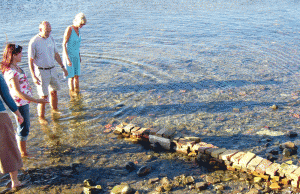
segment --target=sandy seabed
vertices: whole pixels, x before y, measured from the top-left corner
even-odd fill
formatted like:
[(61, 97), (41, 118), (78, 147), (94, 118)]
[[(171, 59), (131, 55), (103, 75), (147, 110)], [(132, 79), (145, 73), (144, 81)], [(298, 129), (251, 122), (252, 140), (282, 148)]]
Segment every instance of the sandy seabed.
[[(31, 103), (31, 110), (32, 126), (28, 142), (28, 149), (35, 157), (24, 159), (24, 169), (20, 175), (21, 179), (28, 181), (27, 186), (16, 193), (81, 193), (83, 189), (83, 180), (90, 179), (102, 186), (104, 193), (108, 193), (114, 186), (125, 182), (140, 193), (154, 193), (160, 183), (149, 183), (149, 179), (168, 177), (171, 181), (181, 176), (193, 176), (196, 182), (204, 181), (207, 175), (224, 177), (227, 172), (202, 167), (197, 164), (194, 159), (180, 154), (168, 152), (156, 152), (143, 146), (119, 137), (113, 133), (114, 127), (123, 122), (132, 123), (140, 127), (163, 128), (171, 129), (185, 136), (198, 136), (205, 142), (229, 149), (236, 149), (244, 151), (250, 151), (265, 158), (270, 149), (276, 149), (282, 143), (290, 140), (298, 146), (300, 142), (298, 137), (292, 139), (285, 135), (290, 131), (297, 131), (299, 127), (299, 94), (297, 82), (293, 77), (284, 74), (267, 65), (265, 69), (255, 70), (255, 64), (240, 65), (237, 69), (230, 65), (210, 67), (201, 66), (190, 61), (168, 65), (164, 67), (149, 63), (146, 65), (102, 58), (103, 63), (99, 66), (93, 65), (89, 66), (81, 77), (81, 91), (79, 97), (69, 98), (66, 80), (62, 81), (62, 89), (59, 93), (59, 104), (62, 115), (53, 115), (47, 106), (47, 117), (50, 125), (42, 126), (38, 123), (35, 105)], [(239, 176), (235, 179), (221, 179), (222, 181), (211, 185), (201, 193), (230, 193), (234, 191), (247, 192), (254, 187), (249, 179)], [(189, 186), (180, 184), (174, 187), (167, 193), (197, 193), (201, 192)], [(138, 168), (146, 165), (151, 166), (151, 171), (147, 176), (139, 177), (136, 173)], [(298, 166), (298, 154), (288, 158), (278, 155), (277, 162), (291, 161)], [(125, 164), (130, 161), (135, 163), (137, 170), (130, 172), (125, 169)], [(8, 180), (7, 174), (0, 179), (0, 186), (4, 187)], [(274, 104), (278, 106), (277, 111), (270, 108)], [(217, 190), (218, 185), (224, 185), (222, 191)]]

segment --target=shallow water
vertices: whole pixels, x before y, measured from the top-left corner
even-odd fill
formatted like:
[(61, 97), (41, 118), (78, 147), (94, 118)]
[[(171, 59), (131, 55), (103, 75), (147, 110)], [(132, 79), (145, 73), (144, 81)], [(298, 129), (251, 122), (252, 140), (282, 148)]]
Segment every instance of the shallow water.
[[(264, 146), (268, 137), (274, 145), (289, 140), (284, 134), (290, 130), (299, 130), (299, 119), (294, 116), (299, 114), (299, 43), (299, 1), (196, 1), (192, 0), (184, 1), (137, 1), (133, 0), (117, 1), (90, 1), (26, 0), (0, 1), (1, 20), (0, 39), (2, 46), (7, 40), (24, 46), (24, 57), (21, 65), (29, 75), (27, 63), (27, 48), (29, 40), (38, 32), (39, 21), (48, 20), (52, 25), (52, 34), (60, 51), (65, 28), (71, 24), (75, 14), (82, 11), (86, 14), (88, 22), (81, 31), (82, 37), (81, 55), (82, 59), (82, 74), (80, 78), (81, 97), (71, 100), (68, 94), (67, 83), (62, 76), (62, 89), (59, 93), (59, 106), (62, 113), (60, 117), (54, 116), (53, 120), (48, 106), (47, 118), (52, 122), (47, 126), (40, 126), (37, 120), (35, 104), (31, 104), (32, 125), (29, 140), (29, 150), (37, 156), (35, 160), (24, 160), (26, 169), (44, 169), (52, 165), (68, 165), (74, 162), (80, 162), (88, 168), (87, 172), (106, 170), (109, 174), (113, 168), (120, 167), (127, 161), (136, 158), (143, 164), (148, 163), (142, 156), (153, 152), (116, 137), (111, 132), (110, 124), (113, 127), (121, 122), (132, 122), (139, 126), (176, 129), (178, 133), (197, 136), (201, 136), (204, 140), (220, 147), (248, 150), (264, 156), (266, 150)], [(180, 173), (167, 169), (167, 175), (172, 177), (189, 172), (189, 167)], [(74, 184), (79, 184), (92, 173), (82, 174)], [(268, 107), (277, 104), (280, 108), (275, 112)], [(105, 179), (94, 175), (99, 182), (110, 182)], [(33, 188), (49, 183), (33, 183)], [(164, 161), (163, 153), (158, 159)], [(115, 181), (118, 174), (110, 178)], [(32, 83), (35, 97), (36, 92)]]

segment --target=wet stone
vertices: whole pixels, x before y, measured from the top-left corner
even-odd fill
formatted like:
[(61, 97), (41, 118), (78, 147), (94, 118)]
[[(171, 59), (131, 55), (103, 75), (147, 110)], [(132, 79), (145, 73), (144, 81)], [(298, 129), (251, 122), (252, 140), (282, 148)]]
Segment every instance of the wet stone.
[(299, 136), (298, 135), (298, 133), (293, 131), (289, 131), (286, 135), (291, 138)]
[(133, 189), (127, 184), (120, 184), (122, 185), (118, 185), (113, 188), (110, 193), (111, 194), (131, 194), (133, 193)]
[(254, 188), (252, 188), (249, 190), (250, 191), (245, 194), (260, 194), (261, 193), (258, 189)]
[(84, 187), (83, 189), (83, 193), (86, 194), (100, 194), (102, 191), (102, 187), (99, 185), (95, 186), (89, 187)]
[(272, 154), (268, 153), (266, 158), (270, 161), (273, 162), (277, 160), (279, 158), (277, 157), (276, 157)]
[(159, 181), (159, 178), (152, 178), (154, 179), (149, 179), (148, 184), (152, 184)]
[(215, 188), (215, 190), (220, 190), (221, 191), (225, 189), (224, 185), (217, 185), (213, 188)]
[(149, 172), (150, 174), (151, 169), (152, 168), (148, 166), (144, 166), (140, 168), (137, 173), (138, 176), (144, 176), (148, 174)]
[(136, 167), (134, 163), (132, 162), (127, 162), (125, 166), (126, 169), (131, 172), (132, 171), (136, 169)]
[(197, 182), (195, 185), (196, 189), (203, 190), (205, 190), (208, 186), (209, 185), (205, 182)]
[(205, 182), (212, 184), (219, 183), (221, 181), (219, 177), (215, 177), (207, 175), (205, 180), (207, 181)]
[(270, 108), (274, 110), (277, 110), (278, 108), (278, 106), (274, 104), (274, 106), (273, 104)]
[(283, 151), (282, 155), (286, 157), (290, 157), (292, 154), (292, 150), (288, 148), (284, 148)]
[(188, 185), (196, 183), (195, 182), (193, 176), (189, 176), (187, 177), (186, 178), (186, 184)]

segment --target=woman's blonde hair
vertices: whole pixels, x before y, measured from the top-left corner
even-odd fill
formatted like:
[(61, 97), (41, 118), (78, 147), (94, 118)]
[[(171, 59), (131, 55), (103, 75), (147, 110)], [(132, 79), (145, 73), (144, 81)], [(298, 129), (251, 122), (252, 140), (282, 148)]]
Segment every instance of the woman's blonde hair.
[(82, 12), (78, 14), (77, 14), (74, 19), (73, 22), (74, 25), (76, 25), (79, 24), (77, 25), (84, 24), (85, 25), (87, 21), (85, 16)]

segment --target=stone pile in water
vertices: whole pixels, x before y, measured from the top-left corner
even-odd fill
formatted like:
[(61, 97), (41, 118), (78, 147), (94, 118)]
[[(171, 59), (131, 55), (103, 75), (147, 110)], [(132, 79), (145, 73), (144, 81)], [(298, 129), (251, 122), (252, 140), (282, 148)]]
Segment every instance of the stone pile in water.
[(270, 182), (270, 188), (278, 190), (282, 188), (283, 185), (290, 185), (295, 188), (300, 188), (299, 182), (300, 182), (300, 166), (284, 163), (280, 164), (263, 158), (253, 153), (221, 148), (205, 142), (202, 142), (199, 137), (184, 137), (176, 135), (175, 131), (164, 129), (141, 128), (132, 124), (123, 123), (115, 127), (114, 132), (137, 142), (141, 141), (150, 143), (151, 147), (158, 150), (167, 150), (174, 151), (185, 154), (192, 157), (196, 157), (200, 164), (209, 166), (210, 163), (216, 163), (219, 165), (225, 166), (228, 170), (245, 172)]

